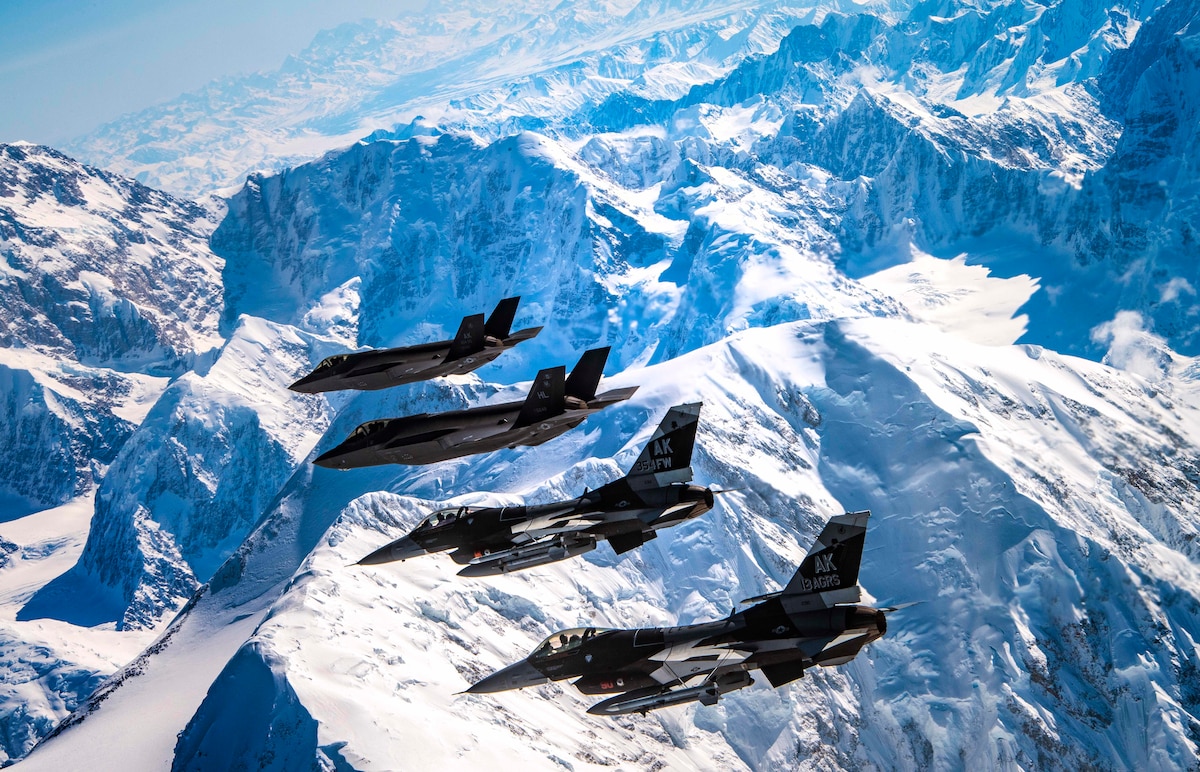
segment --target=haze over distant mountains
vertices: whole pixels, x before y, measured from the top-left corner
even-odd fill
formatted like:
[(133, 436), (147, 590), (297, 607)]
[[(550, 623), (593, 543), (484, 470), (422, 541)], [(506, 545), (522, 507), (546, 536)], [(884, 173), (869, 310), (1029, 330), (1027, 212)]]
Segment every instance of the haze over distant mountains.
[[(0, 307), (10, 309), (0, 348), (0, 388), (9, 450), (0, 466), (0, 609), (0, 746), (14, 760), (63, 723), (22, 764), (33, 769), (119, 762), (127, 768), (373, 769), (527, 764), (539, 768), (1186, 768), (1200, 763), (1200, 693), (1194, 664), (1200, 632), (1200, 329), (1197, 148), (1200, 52), (1195, 5), (1175, 0), (1128, 7), (1096, 2), (793, 5), (579, 1), (495, 12), (472, 2), (444, 2), (437, 14), (336, 28), (270, 75), (226, 81), (102, 128), (61, 152), (23, 144), (0, 147)], [(776, 691), (759, 685), (703, 706), (598, 722), (573, 688), (551, 685), (496, 697), (453, 695), (561, 627), (667, 625), (715, 618), (786, 579), (830, 514), (872, 508), (861, 584), (881, 602), (924, 601), (891, 617), (888, 635), (853, 662)], [(712, 512), (618, 558), (606, 546), (582, 558), (491, 580), (462, 580), (435, 558), (380, 568), (346, 568), (445, 502), (543, 502), (615, 479), (671, 404), (704, 400), (695, 464), (697, 482), (735, 488)], [(366, 419), (520, 398), (533, 373), (600, 344), (613, 346), (606, 387), (642, 385), (636, 396), (549, 444), (424, 467), (332, 472), (307, 463)], [(331, 352), (451, 337), (461, 317), (521, 294), (519, 326), (546, 325), (542, 334), (471, 376), (366, 394), (296, 395), (285, 386)]]

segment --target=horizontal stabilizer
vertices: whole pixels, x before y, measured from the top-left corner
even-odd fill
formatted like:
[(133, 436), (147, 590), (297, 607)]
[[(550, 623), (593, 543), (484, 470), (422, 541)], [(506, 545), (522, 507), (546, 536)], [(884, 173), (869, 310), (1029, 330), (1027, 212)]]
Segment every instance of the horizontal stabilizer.
[(649, 440), (627, 475), (631, 487), (635, 490), (661, 487), (678, 482), (689, 482), (692, 478), (691, 461), (695, 440), (701, 403), (692, 403), (672, 407), (668, 412)]
[(905, 609), (922, 603), (922, 601), (912, 601), (891, 606), (878, 608), (879, 610), (885, 613), (891, 613)]
[(531, 426), (539, 421), (562, 414), (565, 409), (564, 389), (565, 365), (541, 370), (535, 379), (516, 421), (516, 426)]
[(649, 531), (642, 531), (640, 530), (629, 533), (615, 534), (608, 537), (609, 544), (616, 554), (622, 554), (638, 547), (647, 541), (657, 537), (657, 533), (653, 530)]
[(566, 396), (573, 397), (588, 402), (595, 398), (597, 389), (610, 351), (610, 347), (603, 347), (586, 351), (582, 356), (567, 378), (565, 389)]
[(592, 410), (599, 410), (622, 401), (628, 400), (638, 390), (639, 386), (635, 386), (610, 390), (598, 395), (588, 401), (588, 407)]
[(794, 661), (770, 665), (762, 665), (760, 670), (770, 683), (775, 688), (803, 677), (805, 672), (803, 660), (798, 657)]
[(502, 299), (487, 320), (483, 333), (486, 335), (501, 340), (509, 337), (511, 326), (514, 320), (520, 300), (520, 296)]
[(543, 328), (539, 326), (519, 330), (510, 334), (504, 339), (507, 344), (512, 345), (531, 339), (538, 335)]
[(484, 314), (476, 314), (463, 318), (457, 333), (446, 356), (447, 361), (457, 360), (479, 352), (484, 348)]

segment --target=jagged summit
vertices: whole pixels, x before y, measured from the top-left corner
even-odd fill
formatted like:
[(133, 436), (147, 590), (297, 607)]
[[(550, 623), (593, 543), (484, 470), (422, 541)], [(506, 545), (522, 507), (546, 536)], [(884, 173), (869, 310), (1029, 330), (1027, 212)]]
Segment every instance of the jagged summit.
[[(215, 323), (221, 303), (219, 272), (223, 264), (206, 248), (213, 217), (197, 204), (175, 198), (109, 172), (88, 167), (52, 149), (27, 143), (0, 145), (0, 237), (4, 243), (6, 290), (0, 317), (0, 344), (7, 348), (22, 347), (92, 365), (175, 375), (193, 367), (195, 358), (219, 344)], [(154, 274), (161, 271), (179, 276), (176, 280), (160, 283)]]

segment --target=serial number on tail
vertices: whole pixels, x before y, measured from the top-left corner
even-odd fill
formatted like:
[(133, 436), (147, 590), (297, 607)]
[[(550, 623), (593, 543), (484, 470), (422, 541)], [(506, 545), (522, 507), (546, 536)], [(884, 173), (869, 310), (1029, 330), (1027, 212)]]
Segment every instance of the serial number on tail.
[(635, 465), (631, 471), (632, 474), (638, 474), (654, 472), (661, 470), (668, 470), (672, 468), (672, 462), (670, 458), (653, 458), (641, 462)]
[(842, 583), (839, 574), (827, 574), (810, 579), (806, 577), (799, 577), (801, 581), (801, 589), (805, 592), (813, 592), (827, 589), (839, 586)]

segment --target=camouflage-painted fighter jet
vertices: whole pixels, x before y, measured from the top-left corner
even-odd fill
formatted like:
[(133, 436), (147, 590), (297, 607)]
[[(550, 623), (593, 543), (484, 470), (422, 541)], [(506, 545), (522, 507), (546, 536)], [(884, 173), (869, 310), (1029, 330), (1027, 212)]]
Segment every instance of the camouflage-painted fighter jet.
[(404, 347), (365, 351), (335, 355), (324, 359), (313, 371), (288, 387), (296, 392), (313, 393), (345, 389), (376, 390), (449, 375), (469, 373), (495, 359), (505, 351), (537, 335), (543, 328), (535, 327), (509, 332), (521, 297), (502, 299), (486, 322), (482, 313), (464, 317), (454, 339)]
[(466, 566), (458, 573), (464, 577), (500, 574), (565, 559), (595, 549), (598, 540), (607, 539), (616, 553), (626, 552), (657, 536), (657, 531), (703, 514), (713, 507), (714, 491), (687, 483), (692, 479), (691, 461), (701, 404), (697, 403), (671, 407), (626, 476), (571, 500), (539, 505), (494, 508), (458, 507), (436, 511), (409, 534), (360, 560), (359, 565), (375, 565), (451, 549), (453, 561)]
[(589, 713), (607, 715), (641, 712), (696, 701), (709, 706), (716, 703), (720, 695), (753, 684), (749, 671), (758, 669), (775, 688), (802, 677), (808, 667), (840, 665), (853, 659), (865, 645), (885, 635), (885, 614), (902, 607), (878, 608), (857, 605), (862, 593), (857, 583), (869, 511), (832, 517), (784, 590), (747, 600), (752, 606), (721, 621), (679, 627), (626, 630), (582, 628), (563, 631), (550, 636), (530, 656), (471, 685), (467, 693), (489, 693), (567, 679), (584, 694), (617, 694), (589, 708)]
[(490, 405), (436, 414), (424, 413), (408, 417), (370, 421), (357, 427), (344, 442), (315, 459), (312, 463), (329, 468), (346, 469), (386, 464), (421, 465), (521, 445), (539, 445), (577, 426), (590, 415), (630, 397), (637, 390), (637, 386), (595, 394), (610, 349), (606, 347), (586, 351), (568, 377), (564, 365), (539, 371), (525, 401)]

